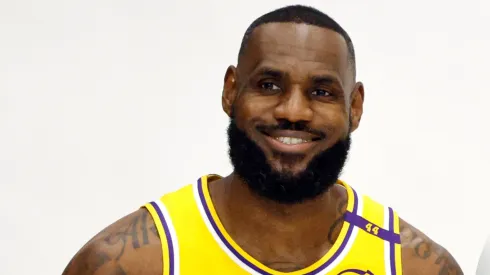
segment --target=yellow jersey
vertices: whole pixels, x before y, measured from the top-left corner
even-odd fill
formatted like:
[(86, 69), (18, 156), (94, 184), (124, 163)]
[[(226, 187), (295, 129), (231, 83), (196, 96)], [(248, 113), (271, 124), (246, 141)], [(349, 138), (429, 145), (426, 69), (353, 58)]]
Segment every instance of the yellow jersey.
[(163, 268), (162, 275), (213, 275), (247, 275), (251, 274), (276, 275), (389, 275), (402, 275), (401, 258), (401, 249), (399, 229), (399, 219), (395, 211), (378, 203), (366, 196), (359, 195), (348, 185), (341, 181), (337, 182), (346, 188), (348, 195), (347, 209), (340, 234), (330, 250), (316, 262), (308, 267), (294, 272), (280, 272), (272, 269), (259, 262), (238, 246), (224, 228), (213, 205), (208, 188), (208, 181), (220, 176), (212, 175), (200, 177), (196, 184), (188, 185), (179, 190), (165, 195), (158, 200), (149, 203), (144, 206), (148, 209), (154, 221), (161, 240)]

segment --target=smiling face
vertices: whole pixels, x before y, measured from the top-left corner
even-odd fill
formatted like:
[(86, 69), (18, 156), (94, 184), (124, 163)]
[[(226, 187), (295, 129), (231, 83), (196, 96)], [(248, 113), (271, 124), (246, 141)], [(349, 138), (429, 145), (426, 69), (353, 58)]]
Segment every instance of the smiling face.
[(269, 189), (278, 184), (283, 191), (289, 185), (295, 193), (308, 188), (307, 184), (327, 186), (332, 184), (336, 181), (345, 161), (349, 147), (349, 134), (358, 127), (362, 112), (363, 90), (362, 85), (354, 82), (353, 70), (349, 61), (346, 42), (341, 35), (328, 29), (305, 24), (291, 23), (269, 23), (257, 27), (252, 34), (247, 47), (240, 58), (238, 68), (230, 67), (226, 73), (223, 97), (223, 109), (232, 118), (229, 131), (230, 153), (236, 172), (250, 184), (268, 185)]

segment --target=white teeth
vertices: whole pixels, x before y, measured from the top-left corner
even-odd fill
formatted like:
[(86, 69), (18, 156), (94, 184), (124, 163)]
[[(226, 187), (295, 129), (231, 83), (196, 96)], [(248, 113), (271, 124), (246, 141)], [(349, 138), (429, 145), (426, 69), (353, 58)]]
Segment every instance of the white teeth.
[(291, 144), (291, 145), (304, 143), (309, 141), (300, 138), (290, 137), (276, 137), (276, 141), (277, 140), (285, 144)]

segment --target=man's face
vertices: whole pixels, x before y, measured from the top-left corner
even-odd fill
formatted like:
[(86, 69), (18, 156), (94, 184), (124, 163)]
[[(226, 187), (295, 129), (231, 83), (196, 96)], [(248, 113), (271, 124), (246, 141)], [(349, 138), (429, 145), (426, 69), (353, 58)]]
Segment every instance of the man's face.
[[(339, 33), (322, 28), (305, 24), (287, 23), (273, 23), (263, 25), (255, 29), (243, 54), (240, 58), (238, 68), (230, 67), (227, 71), (223, 96), (223, 108), (232, 119), (228, 133), (230, 141), (230, 154), (237, 173), (250, 185), (257, 189), (275, 189), (261, 192), (283, 192), (281, 199), (273, 194), (263, 194), (273, 199), (293, 202), (316, 196), (336, 181), (346, 159), (350, 140), (349, 133), (357, 128), (362, 112), (363, 86), (354, 82), (353, 72), (349, 63), (346, 41)], [(292, 193), (305, 192), (312, 188), (310, 195), (303, 194), (295, 199)]]

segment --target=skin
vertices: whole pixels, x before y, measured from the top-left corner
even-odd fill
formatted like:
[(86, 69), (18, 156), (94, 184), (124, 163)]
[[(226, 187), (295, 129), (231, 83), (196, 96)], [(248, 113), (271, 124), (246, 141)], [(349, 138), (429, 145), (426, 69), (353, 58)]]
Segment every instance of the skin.
[[(258, 27), (253, 33), (248, 46), (237, 67), (230, 66), (226, 72), (222, 100), (223, 110), (230, 116), (233, 105), (236, 122), (263, 150), (273, 168), (279, 171), (301, 172), (314, 156), (358, 128), (362, 116), (364, 95), (363, 85), (355, 80), (347, 58), (347, 49), (344, 39), (337, 33), (322, 28), (300, 24), (274, 23)], [(252, 256), (271, 268), (284, 272), (302, 269), (316, 261), (330, 249), (339, 235), (346, 206), (347, 194), (343, 188), (336, 185), (319, 197), (301, 204), (283, 205), (263, 199), (250, 190), (234, 173), (210, 185), (211, 197), (224, 227), (237, 243)], [(160, 241), (153, 222), (146, 209), (140, 209), (114, 223), (98, 234), (79, 251), (65, 269), (62, 275), (113, 275), (136, 274), (161, 275), (162, 267)], [(461, 269), (449, 252), (401, 218), (402, 262), (404, 275), (463, 275)], [(272, 124), (281, 119), (286, 119), (292, 122), (303, 121), (313, 128), (321, 129), (327, 133), (327, 138), (317, 141), (304, 152), (304, 158), (294, 164), (274, 156), (272, 148), (266, 137), (254, 128), (258, 124)], [(263, 67), (271, 69), (278, 74), (264, 73)]]

